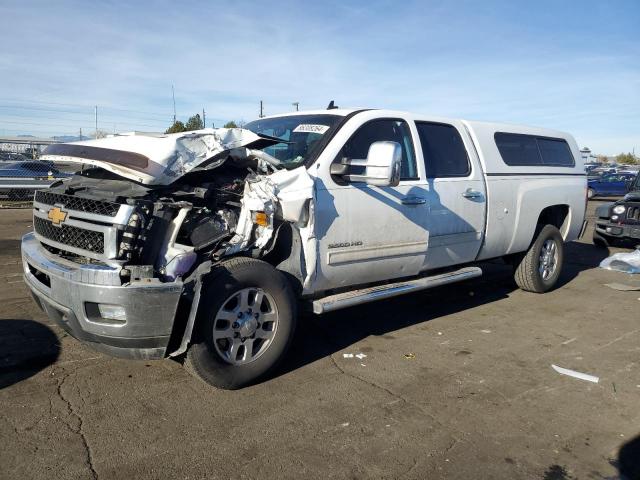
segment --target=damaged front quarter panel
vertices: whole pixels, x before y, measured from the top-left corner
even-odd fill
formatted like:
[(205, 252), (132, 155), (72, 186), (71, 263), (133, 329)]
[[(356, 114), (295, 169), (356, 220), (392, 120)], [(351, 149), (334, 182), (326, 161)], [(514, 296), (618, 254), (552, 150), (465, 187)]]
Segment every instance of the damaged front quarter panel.
[[(248, 179), (245, 184), (242, 206), (235, 235), (229, 242), (229, 247), (224, 254), (231, 255), (248, 248), (251, 244), (259, 249), (267, 245), (273, 234), (275, 220), (290, 222), (300, 227), (308, 226), (310, 202), (313, 198), (313, 180), (309, 175), (305, 167), (299, 167), (292, 170), (280, 170), (270, 175), (261, 175)], [(256, 216), (263, 214), (267, 217), (263, 222), (256, 222)]]

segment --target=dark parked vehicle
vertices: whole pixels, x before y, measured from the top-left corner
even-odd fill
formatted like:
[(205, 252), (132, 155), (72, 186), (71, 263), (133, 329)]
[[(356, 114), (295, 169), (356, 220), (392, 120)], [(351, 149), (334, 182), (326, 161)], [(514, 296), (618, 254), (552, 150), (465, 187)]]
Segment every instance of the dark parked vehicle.
[(637, 175), (631, 185), (627, 194), (621, 199), (613, 203), (606, 204), (599, 206), (596, 210), (597, 217), (593, 240), (596, 245), (607, 246), (617, 239), (640, 240), (640, 175)]
[(54, 166), (53, 162), (43, 161), (24, 161), (22, 162), (17, 162), (4, 164), (0, 164), (0, 178), (34, 178), (38, 179), (45, 178), (63, 178), (70, 177), (71, 174), (60, 171)]
[(636, 176), (635, 174), (624, 173), (622, 174), (607, 174), (597, 178), (589, 178), (588, 183), (588, 189), (587, 194), (588, 198), (592, 198), (596, 196), (619, 196), (623, 195), (628, 191)]
[(72, 176), (70, 173), (63, 172), (56, 167), (53, 162), (47, 161), (21, 161), (17, 162), (0, 162), (0, 195), (9, 199), (22, 201), (32, 199), (34, 194), (34, 190), (45, 188), (60, 179)]

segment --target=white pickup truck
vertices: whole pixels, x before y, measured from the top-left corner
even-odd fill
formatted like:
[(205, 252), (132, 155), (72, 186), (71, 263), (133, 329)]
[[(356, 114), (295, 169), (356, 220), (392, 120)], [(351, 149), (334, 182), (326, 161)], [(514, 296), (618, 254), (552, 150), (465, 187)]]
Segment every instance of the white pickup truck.
[(39, 306), (69, 334), (111, 355), (146, 359), (177, 357), (206, 382), (222, 388), (238, 388), (263, 378), (283, 358), (294, 335), (298, 306), (307, 305), (317, 314), (481, 276), (478, 261), (501, 258), (513, 265), (515, 281), (524, 290), (541, 293), (554, 288), (563, 264), (563, 243), (580, 237), (584, 226), (587, 182), (578, 148), (570, 134), (545, 129), (441, 118), (395, 111), (329, 109), (262, 118), (237, 129), (210, 129), (169, 135), (129, 133), (97, 140), (49, 146), (44, 159), (81, 162), (84, 170), (34, 195), (34, 232), (24, 235), (22, 247), (25, 280)]

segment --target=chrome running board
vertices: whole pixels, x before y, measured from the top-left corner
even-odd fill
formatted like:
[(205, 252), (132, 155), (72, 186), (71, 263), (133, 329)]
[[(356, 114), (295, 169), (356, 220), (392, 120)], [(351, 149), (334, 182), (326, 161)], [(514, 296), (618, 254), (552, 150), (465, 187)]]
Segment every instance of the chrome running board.
[(477, 267), (466, 267), (456, 271), (410, 280), (350, 291), (333, 295), (318, 299), (313, 301), (313, 312), (319, 314), (383, 299), (389, 298), (401, 295), (478, 277), (482, 275), (482, 270)]

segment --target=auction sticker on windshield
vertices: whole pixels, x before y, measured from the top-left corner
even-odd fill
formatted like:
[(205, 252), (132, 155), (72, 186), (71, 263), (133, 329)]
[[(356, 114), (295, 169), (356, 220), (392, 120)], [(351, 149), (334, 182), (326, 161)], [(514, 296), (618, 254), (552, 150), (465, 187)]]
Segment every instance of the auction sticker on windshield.
[(330, 127), (325, 125), (315, 124), (300, 124), (292, 131), (298, 133), (313, 133), (324, 134)]

